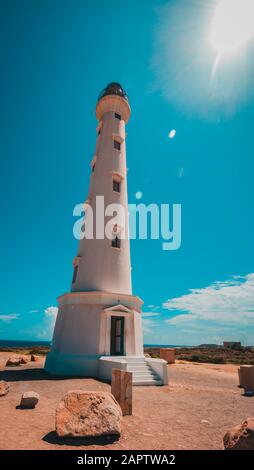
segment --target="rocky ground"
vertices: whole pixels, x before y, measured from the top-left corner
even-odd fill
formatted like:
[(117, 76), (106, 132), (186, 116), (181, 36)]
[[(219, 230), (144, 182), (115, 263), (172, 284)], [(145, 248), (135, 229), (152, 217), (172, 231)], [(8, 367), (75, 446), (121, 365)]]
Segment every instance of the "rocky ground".
[[(122, 434), (119, 440), (103, 438), (98, 439), (58, 438), (54, 430), (55, 409), (59, 401), (68, 390), (74, 389), (110, 391), (110, 386), (93, 379), (51, 379), (43, 370), (44, 358), (40, 357), (40, 361), (16, 367), (5, 368), (6, 361), (11, 354), (7, 352), (0, 352), (0, 379), (10, 382), (10, 391), (6, 396), (0, 397), (0, 449), (78, 449), (122, 449), (223, 449), (223, 436), (227, 429), (254, 415), (254, 397), (244, 397), (242, 389), (238, 388), (237, 366), (229, 365), (200, 364), (180, 362), (169, 366), (169, 386), (159, 387), (133, 387), (133, 415), (124, 417)], [(19, 409), (20, 398), (23, 392), (32, 390), (41, 396), (36, 409)]]

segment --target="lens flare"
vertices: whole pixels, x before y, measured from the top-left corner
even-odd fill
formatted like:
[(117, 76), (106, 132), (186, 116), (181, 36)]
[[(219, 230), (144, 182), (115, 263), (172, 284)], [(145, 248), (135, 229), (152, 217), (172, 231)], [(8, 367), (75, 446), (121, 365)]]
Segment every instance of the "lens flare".
[(211, 33), (210, 38), (212, 45), (218, 54), (233, 54), (239, 50), (243, 46), (254, 36), (254, 0), (221, 0), (218, 4), (215, 10), (211, 25)]
[(172, 129), (169, 133), (169, 138), (172, 139), (174, 138), (176, 134), (176, 130), (174, 129)]

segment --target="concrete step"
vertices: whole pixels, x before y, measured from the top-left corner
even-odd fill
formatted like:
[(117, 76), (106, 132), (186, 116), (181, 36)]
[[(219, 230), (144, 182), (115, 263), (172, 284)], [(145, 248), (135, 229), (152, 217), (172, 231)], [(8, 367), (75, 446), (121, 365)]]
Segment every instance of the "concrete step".
[(155, 386), (162, 385), (162, 381), (161, 380), (147, 379), (135, 380), (134, 378), (133, 383), (134, 386), (145, 385), (151, 385)]
[(152, 368), (143, 358), (128, 357), (128, 360), (126, 357), (123, 359), (127, 360), (127, 371), (132, 372), (133, 376), (133, 386), (145, 385), (144, 386), (148, 385), (155, 386), (162, 385), (162, 381), (156, 373)]
[(160, 379), (157, 374), (146, 369), (142, 371), (133, 373), (133, 384), (141, 383), (142, 381), (142, 385), (145, 382), (150, 382), (154, 385), (158, 384), (159, 386)]
[(145, 363), (128, 363), (128, 368), (134, 368), (132, 369), (143, 367), (147, 367)]
[(153, 379), (159, 379), (159, 377), (155, 374), (153, 374), (147, 371), (141, 371), (143, 372), (135, 373), (131, 373), (133, 374), (133, 378), (145, 377), (149, 377)]
[(133, 370), (129, 369), (126, 371), (131, 372), (134, 374), (145, 373), (151, 373), (153, 372), (149, 370), (144, 368), (140, 368), (140, 369)]

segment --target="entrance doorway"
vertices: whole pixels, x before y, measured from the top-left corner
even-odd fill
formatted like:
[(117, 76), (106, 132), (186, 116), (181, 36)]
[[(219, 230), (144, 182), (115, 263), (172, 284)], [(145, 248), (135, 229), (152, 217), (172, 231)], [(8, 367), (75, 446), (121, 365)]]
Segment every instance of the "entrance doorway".
[(110, 351), (111, 355), (123, 355), (124, 353), (124, 317), (120, 317), (112, 316), (111, 319), (111, 344)]

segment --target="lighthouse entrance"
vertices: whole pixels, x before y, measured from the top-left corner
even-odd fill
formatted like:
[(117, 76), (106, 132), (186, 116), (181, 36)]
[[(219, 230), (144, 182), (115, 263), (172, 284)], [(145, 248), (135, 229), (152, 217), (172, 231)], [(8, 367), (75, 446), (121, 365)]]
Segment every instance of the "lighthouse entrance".
[(124, 317), (120, 317), (112, 316), (111, 319), (111, 337), (110, 352), (112, 356), (119, 355), (124, 355)]

